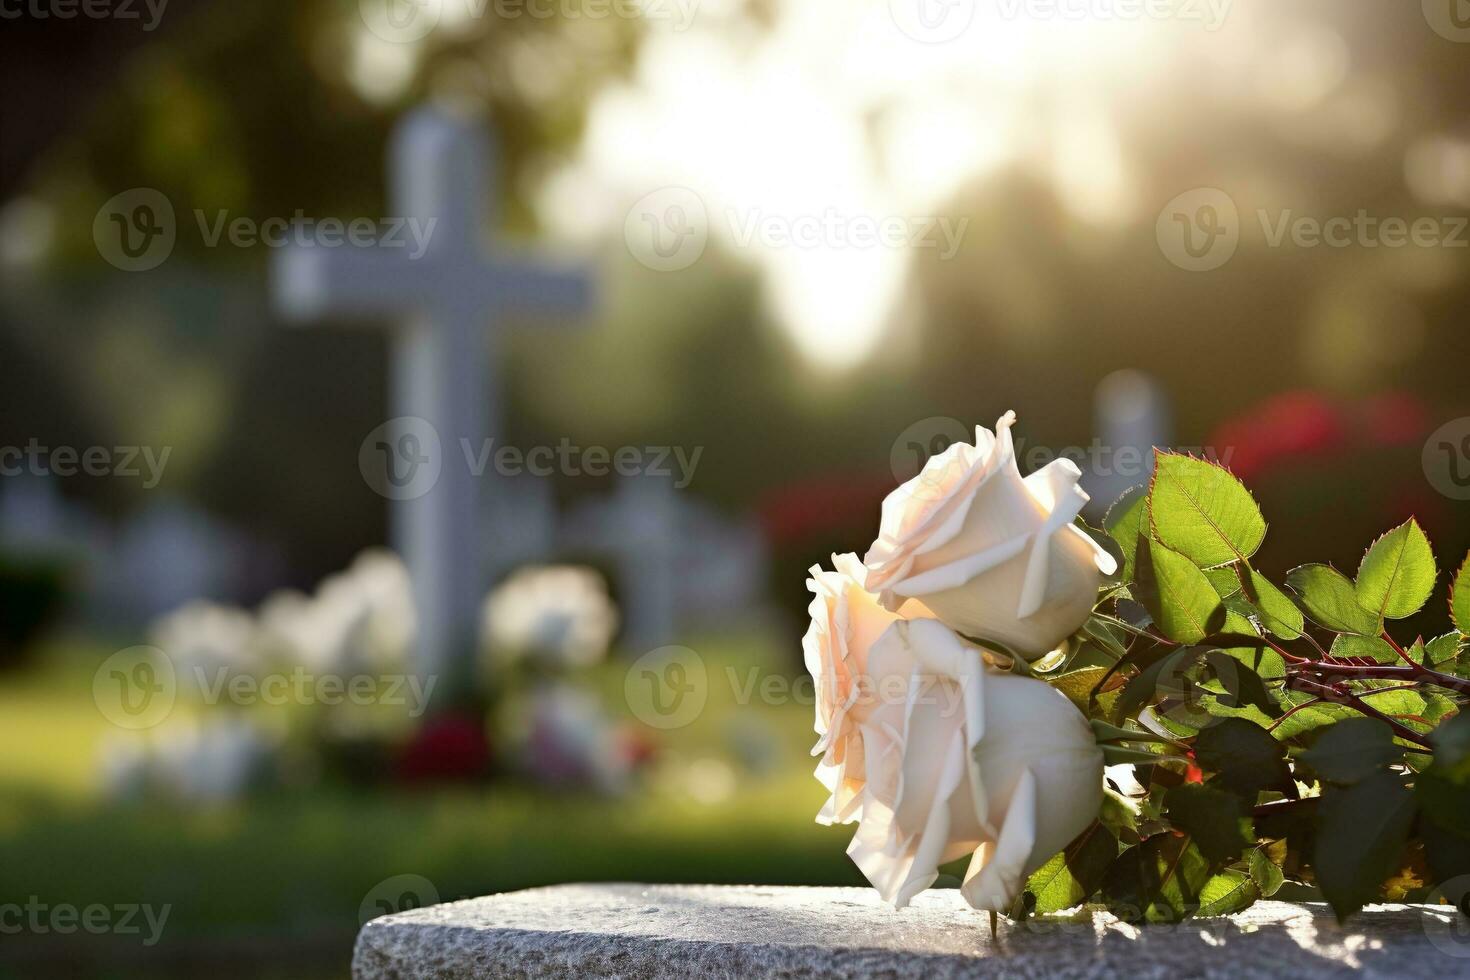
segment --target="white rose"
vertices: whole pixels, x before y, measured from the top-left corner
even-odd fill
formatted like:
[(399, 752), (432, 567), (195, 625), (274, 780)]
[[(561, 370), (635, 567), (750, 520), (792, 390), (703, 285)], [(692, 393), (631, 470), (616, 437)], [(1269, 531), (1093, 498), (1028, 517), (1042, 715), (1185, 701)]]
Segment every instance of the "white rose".
[(1074, 463), (1061, 458), (1023, 479), (1017, 467), (1010, 431), (1015, 413), (1008, 413), (997, 422), (995, 435), (977, 426), (975, 445), (958, 443), (928, 460), (922, 472), (889, 495), (883, 503), (879, 536), (865, 557), (865, 585), (887, 609), (897, 610), (906, 599), (919, 598), (941, 621), (962, 634), (1002, 642), (1032, 660), (1052, 650), (1085, 622), (1094, 606), (1101, 575), (1115, 571), (1114, 559), (1073, 522), (1089, 498), (1079, 487), (1080, 472)]
[(812, 753), (823, 757), (816, 774), (833, 795), (817, 819), (827, 823), (847, 823), (858, 806), (866, 779), (863, 737), (858, 724), (870, 717), (875, 697), (868, 668), (868, 652), (889, 626), (903, 618), (933, 615), (918, 602), (905, 603), (898, 614), (886, 611), (860, 584), (864, 569), (855, 554), (833, 555), (834, 572), (813, 565), (807, 587), (816, 595), (809, 607), (811, 623), (803, 640), (805, 664), (814, 681), (816, 714), (815, 730), (820, 737)]
[(986, 669), (980, 651), (936, 620), (900, 617), (924, 611), (916, 604), (888, 614), (854, 581), (855, 563), (842, 556), (834, 573), (814, 571), (813, 624), (806, 637), (806, 659), (817, 689), (818, 777), (833, 794), (817, 818), (821, 823), (860, 823), (848, 853), (885, 900), (901, 908), (936, 880), (940, 864), (972, 855), (961, 891), (974, 908), (1006, 911), (1031, 873), (1095, 820), (1102, 797), (1102, 755), (1083, 716), (1062, 694), (1043, 682)]

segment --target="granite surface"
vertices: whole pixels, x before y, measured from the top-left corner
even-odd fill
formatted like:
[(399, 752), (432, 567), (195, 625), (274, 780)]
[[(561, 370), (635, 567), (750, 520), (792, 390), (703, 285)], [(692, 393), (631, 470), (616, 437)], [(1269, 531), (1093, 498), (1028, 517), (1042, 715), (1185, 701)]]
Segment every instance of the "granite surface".
[(1346, 977), (1351, 975), (1416, 978), (1470, 976), (1470, 935), (1449, 906), (1374, 906), (1341, 928), (1324, 906), (1263, 901), (1237, 916), (1193, 921), (1184, 925), (1135, 927), (1102, 914), (1080, 921), (1035, 920), (1017, 924), (1003, 922), (993, 938), (986, 917), (968, 908), (955, 890), (930, 890), (901, 912), (887, 907), (869, 889), (736, 886), (664, 886), (609, 884), (543, 888), (454, 902), (383, 917), (366, 924), (358, 936), (352, 969), (356, 980), (494, 978), (924, 978), (965, 977), (1046, 978)]

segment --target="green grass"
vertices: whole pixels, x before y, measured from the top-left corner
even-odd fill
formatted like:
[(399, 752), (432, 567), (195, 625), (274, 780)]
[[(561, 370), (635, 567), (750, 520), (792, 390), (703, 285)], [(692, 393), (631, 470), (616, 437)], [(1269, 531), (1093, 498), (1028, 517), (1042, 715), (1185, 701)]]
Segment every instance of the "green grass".
[[(206, 962), (210, 974), (294, 977), (343, 975), (364, 898), (389, 876), (414, 873), (430, 881), (442, 900), (567, 881), (734, 882), (808, 884), (861, 883), (843, 852), (851, 828), (820, 828), (811, 821), (824, 794), (811, 775), (810, 704), (740, 704), (726, 668), (739, 678), (776, 672), (776, 659), (753, 644), (711, 642), (697, 646), (710, 668), (710, 702), (695, 724), (672, 732), (651, 732), (659, 758), (643, 788), (622, 798), (547, 794), (512, 784), (415, 792), (402, 789), (371, 792), (325, 787), (274, 793), (215, 809), (184, 808), (158, 801), (119, 807), (100, 800), (94, 777), (97, 746), (109, 727), (90, 701), (92, 655), (68, 655), (41, 672), (0, 682), (0, 902), (24, 902), (33, 895), (47, 904), (142, 903), (171, 908), (162, 942), (143, 950), (140, 937), (0, 936), (0, 976), (60, 974), (81, 976), (196, 976)], [(697, 760), (719, 759), (737, 773), (733, 794), (690, 794), (680, 776)], [(764, 739), (769, 759), (741, 769), (730, 732), (755, 730)], [(610, 708), (622, 709), (623, 664), (614, 664), (595, 677)], [(18, 974), (4, 972), (17, 949), (25, 966)]]

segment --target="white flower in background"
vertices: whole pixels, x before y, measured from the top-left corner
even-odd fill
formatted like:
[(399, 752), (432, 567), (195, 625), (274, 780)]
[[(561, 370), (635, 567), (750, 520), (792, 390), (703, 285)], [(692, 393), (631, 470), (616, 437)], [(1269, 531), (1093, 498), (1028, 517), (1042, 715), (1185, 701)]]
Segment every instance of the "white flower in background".
[(555, 668), (572, 669), (593, 666), (605, 658), (620, 618), (603, 579), (594, 569), (576, 566), (538, 566), (519, 569), (491, 592), (482, 609), (481, 640), (489, 655), (506, 662), (530, 658)]
[(149, 630), (149, 641), (167, 654), (181, 679), (191, 685), (200, 680), (207, 686), (221, 669), (231, 674), (252, 672), (259, 666), (255, 622), (246, 610), (205, 600), (195, 600), (156, 620)]
[(530, 697), (529, 708), (522, 721), (521, 766), (531, 778), (545, 785), (564, 787), (589, 786), (605, 793), (616, 794), (626, 790), (633, 766), (632, 757), (624, 743), (621, 730), (611, 721), (600, 700), (591, 692), (562, 683), (539, 686)]
[(192, 804), (222, 803), (238, 799), (267, 772), (276, 745), (258, 725), (246, 716), (234, 713), (213, 713), (201, 719), (176, 719), (147, 733), (119, 733), (103, 743), (100, 759), (101, 781), (105, 795), (113, 799), (136, 799), (154, 792)]
[(1061, 458), (1023, 479), (1017, 466), (1010, 430), (1016, 416), (1009, 412), (998, 421), (995, 434), (977, 426), (975, 445), (957, 443), (927, 461), (923, 471), (890, 494), (883, 503), (879, 536), (865, 557), (865, 585), (888, 610), (898, 610), (906, 599), (918, 598), (945, 624), (964, 635), (1004, 643), (1031, 660), (1048, 653), (1084, 624), (1095, 603), (1101, 576), (1115, 570), (1115, 560), (1073, 522), (1089, 498), (1079, 487), (1080, 472), (1073, 462)]
[(971, 855), (961, 892), (973, 907), (1007, 911), (1029, 874), (1066, 845), (1096, 817), (1102, 798), (1102, 755), (1082, 714), (1060, 693), (1044, 682), (986, 669), (980, 650), (934, 619), (901, 619), (923, 607), (908, 607), (889, 615), (857, 585), (855, 561), (837, 558), (838, 572), (814, 575), (813, 625), (806, 637), (806, 659), (817, 689), (818, 777), (833, 793), (817, 818), (822, 823), (859, 823), (848, 853), (885, 900), (901, 908), (936, 880), (940, 864)]
[(278, 658), (319, 670), (368, 671), (379, 669), (397, 669), (407, 662), (417, 627), (410, 580), (402, 561), (390, 551), (374, 549), (361, 553), (347, 570), (325, 578), (312, 597), (293, 591), (277, 592), (264, 602), (259, 612), (263, 640)]
[(104, 738), (98, 750), (98, 763), (99, 783), (105, 799), (116, 801), (135, 801), (146, 794), (150, 784), (150, 761), (149, 744), (145, 735), (136, 732), (110, 731)]
[(226, 802), (242, 796), (259, 775), (270, 754), (270, 744), (259, 727), (247, 717), (236, 714), (214, 714), (195, 723), (179, 721), (176, 731), (171, 728), (157, 733), (161, 740), (156, 756), (161, 784), (181, 800), (198, 803)]
[(347, 624), (344, 654), (346, 662), (359, 669), (400, 667), (407, 662), (417, 631), (417, 624), (411, 584), (406, 567), (396, 554), (383, 549), (371, 549), (360, 554), (346, 572), (326, 579), (318, 589), (317, 602), (337, 610)]

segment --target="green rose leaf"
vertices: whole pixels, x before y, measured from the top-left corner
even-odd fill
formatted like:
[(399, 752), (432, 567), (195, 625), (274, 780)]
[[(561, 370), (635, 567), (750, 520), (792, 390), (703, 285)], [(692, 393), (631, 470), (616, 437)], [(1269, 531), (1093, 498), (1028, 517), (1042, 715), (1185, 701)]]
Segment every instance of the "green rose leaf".
[(1431, 820), (1445, 830), (1470, 838), (1470, 787), (1456, 782), (1437, 771), (1432, 765), (1429, 770), (1418, 775), (1415, 782), (1415, 797), (1422, 811)]
[(1138, 575), (1143, 601), (1158, 628), (1166, 637), (1181, 643), (1197, 643), (1223, 627), (1226, 621), (1226, 612), (1216, 591), (1202, 571), (1187, 558), (1156, 540), (1149, 540), (1146, 547), (1140, 547), (1137, 555)]
[(1107, 871), (1101, 889), (1101, 895), (1111, 911), (1124, 921), (1179, 922), (1198, 909), (1201, 891), (1210, 877), (1208, 861), (1188, 837), (1164, 833), (1157, 834), (1123, 852)]
[(1203, 855), (1217, 867), (1237, 859), (1251, 844), (1251, 823), (1240, 798), (1224, 791), (1197, 784), (1182, 784), (1167, 791), (1164, 798), (1165, 814), (1175, 827), (1189, 833)]
[(1214, 697), (1214, 703), (1225, 707), (1239, 709), (1254, 705), (1266, 717), (1275, 718), (1283, 712), (1267, 690), (1262, 678), (1240, 658), (1224, 650), (1208, 649), (1204, 656), (1206, 668), (1201, 679), (1199, 690)]
[(1104, 529), (1118, 545), (1122, 553), (1122, 581), (1131, 582), (1135, 580), (1135, 558), (1141, 540), (1146, 540), (1148, 525), (1148, 497), (1144, 487), (1134, 487), (1127, 491), (1109, 507), (1103, 522)]
[(1464, 907), (1465, 900), (1470, 897), (1470, 838), (1445, 829), (1431, 820), (1422, 822), (1419, 829), (1419, 835), (1423, 840), (1426, 858), (1433, 881), (1441, 883), (1438, 888), (1442, 897), (1455, 907)]
[(1314, 850), (1313, 865), (1318, 883), (1340, 922), (1379, 896), (1384, 881), (1400, 868), (1406, 840), (1416, 812), (1414, 796), (1394, 774), (1380, 772), (1342, 790), (1330, 786), (1324, 794), (1319, 832)]
[(1264, 848), (1256, 848), (1249, 854), (1249, 864), (1250, 876), (1255, 882), (1262, 896), (1267, 897), (1273, 896), (1284, 882), (1284, 872), (1265, 852)]
[(1457, 631), (1433, 638), (1425, 646), (1425, 661), (1428, 665), (1436, 667), (1447, 664), (1452, 664), (1459, 655), (1463, 636)]
[(1305, 624), (1302, 612), (1290, 598), (1256, 570), (1250, 569), (1248, 579), (1251, 604), (1263, 627), (1274, 635), (1282, 639), (1291, 640), (1300, 637)]
[(1358, 604), (1382, 618), (1399, 619), (1416, 613), (1430, 597), (1437, 575), (1437, 569), (1428, 538), (1413, 518), (1403, 524), (1385, 533), (1370, 546), (1361, 562), (1355, 584)]
[(1231, 565), (1202, 569), (1216, 591), (1218, 595), (1223, 599), (1238, 595), (1242, 590), (1242, 585), (1240, 577), (1236, 570), (1238, 565)]
[(1052, 678), (1047, 681), (1068, 697), (1084, 714), (1088, 713), (1091, 692), (1109, 672), (1105, 667), (1088, 667)]
[(1176, 675), (1182, 668), (1182, 661), (1199, 655), (1199, 651), (1192, 648), (1183, 648), (1163, 653), (1144, 665), (1138, 674), (1128, 681), (1115, 706), (1118, 716), (1122, 718), (1132, 717), (1140, 708), (1154, 700), (1159, 693), (1160, 677)]
[(1258, 885), (1251, 877), (1239, 871), (1226, 870), (1208, 880), (1201, 890), (1199, 898), (1199, 907), (1195, 914), (1200, 917), (1222, 916), (1245, 910), (1261, 896)]
[(1253, 803), (1260, 790), (1275, 789), (1294, 797), (1296, 791), (1287, 765), (1284, 746), (1261, 726), (1241, 718), (1225, 718), (1201, 731), (1194, 745), (1196, 759), (1203, 768), (1217, 774), (1214, 782), (1222, 788), (1245, 798)]
[(1299, 706), (1314, 700), (1315, 696), (1304, 692), (1285, 692), (1283, 699), (1291, 712), (1270, 730), (1274, 738), (1284, 741), (1345, 719), (1362, 717), (1359, 712), (1346, 706), (1327, 702), (1320, 702), (1304, 707)]
[(1430, 738), (1435, 750), (1435, 769), (1454, 781), (1470, 785), (1470, 713), (1462, 712), (1436, 729)]
[(1453, 581), (1451, 596), (1451, 618), (1457, 630), (1462, 634), (1470, 634), (1470, 554), (1467, 554)]
[(1388, 642), (1380, 636), (1366, 636), (1350, 634), (1340, 634), (1334, 638), (1330, 650), (1331, 655), (1335, 658), (1364, 658), (1380, 664), (1390, 665), (1404, 663)]
[(1276, 681), (1284, 679), (1286, 675), (1285, 661), (1279, 653), (1264, 643), (1257, 646), (1235, 646), (1224, 648), (1223, 653), (1239, 661), (1256, 674), (1263, 681)]
[(1100, 886), (1106, 871), (1118, 854), (1118, 842), (1100, 823), (1095, 822), (1063, 851), (1054, 856), (1029, 877), (1025, 890), (1035, 901), (1030, 911), (1039, 914), (1053, 913), (1081, 904)]
[(1128, 634), (1121, 629), (1093, 615), (1083, 626), (1083, 632), (1090, 641), (1115, 659), (1125, 656), (1130, 638)]
[(1287, 586), (1297, 594), (1299, 603), (1307, 615), (1316, 623), (1336, 632), (1372, 636), (1378, 636), (1382, 631), (1381, 619), (1359, 604), (1353, 583), (1331, 566), (1319, 564), (1307, 564), (1291, 570), (1287, 576)]
[(1327, 728), (1302, 757), (1324, 780), (1350, 785), (1385, 770), (1389, 765), (1402, 759), (1404, 751), (1395, 744), (1392, 730), (1387, 724), (1377, 718), (1359, 717), (1344, 720)]
[(1246, 559), (1255, 553), (1264, 538), (1267, 525), (1256, 502), (1244, 485), (1222, 466), (1190, 456), (1160, 451), (1156, 453), (1155, 468), (1149, 495), (1150, 516), (1155, 537), (1200, 567), (1209, 567)]

